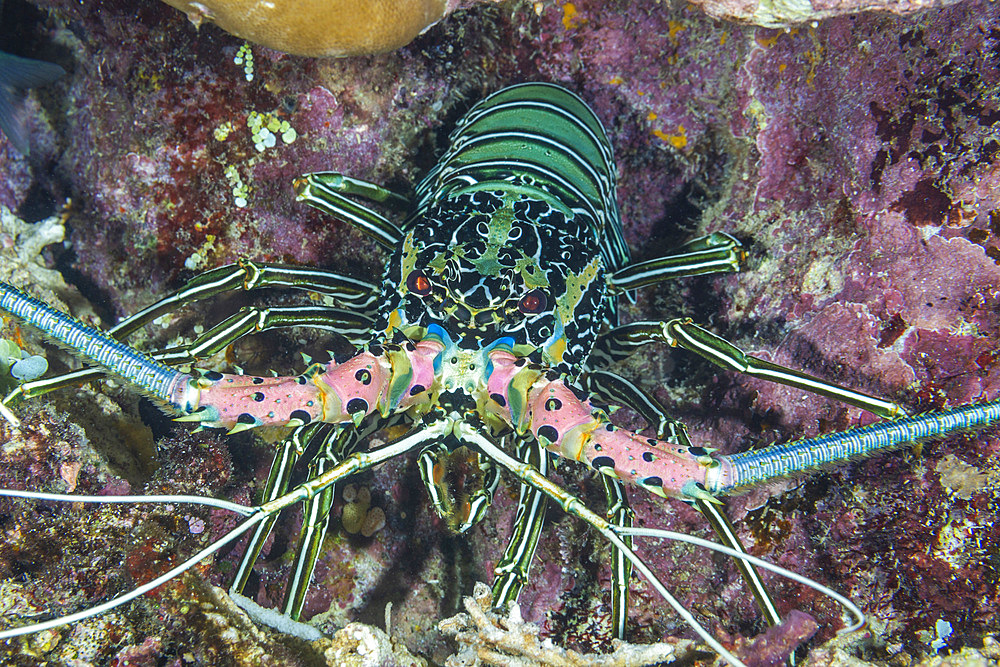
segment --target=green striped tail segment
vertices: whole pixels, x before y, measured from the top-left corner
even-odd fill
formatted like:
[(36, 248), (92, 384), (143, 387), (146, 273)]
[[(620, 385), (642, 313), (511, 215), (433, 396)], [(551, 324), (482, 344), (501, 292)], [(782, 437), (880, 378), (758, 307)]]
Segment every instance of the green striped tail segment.
[(55, 341), (133, 384), (154, 398), (179, 410), (184, 408), (176, 402), (178, 396), (184, 393), (191, 376), (171, 368), (116, 340), (98, 329), (88, 326), (32, 297), (4, 282), (0, 282), (0, 309), (7, 311), (27, 323), (37, 328)]
[[(455, 194), (472, 190), (486, 190), (528, 193), (563, 211), (589, 231), (593, 245), (599, 248), (606, 267), (614, 270), (628, 263), (630, 254), (623, 237), (616, 197), (616, 173), (611, 145), (600, 121), (587, 104), (573, 93), (552, 84), (530, 83), (506, 88), (476, 104), (460, 122), (450, 136), (450, 146), (437, 164), (416, 188), (418, 213)], [(406, 224), (418, 220), (414, 215)]]
[(743, 487), (765, 483), (772, 480), (815, 470), (824, 466), (895, 449), (907, 444), (925, 441), (967, 431), (984, 429), (1000, 423), (1000, 398), (986, 402), (886, 421), (844, 432), (825, 435), (736, 454), (714, 457), (722, 464), (709, 470), (706, 479), (706, 487), (712, 494), (726, 494)]

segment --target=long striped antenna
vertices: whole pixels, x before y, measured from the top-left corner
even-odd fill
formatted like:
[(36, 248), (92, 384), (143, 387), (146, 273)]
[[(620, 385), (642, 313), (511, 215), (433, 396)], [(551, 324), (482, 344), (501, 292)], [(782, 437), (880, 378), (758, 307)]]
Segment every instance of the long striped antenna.
[(0, 309), (8, 311), (22, 321), (35, 327), (73, 352), (107, 369), (156, 399), (179, 411), (184, 411), (184, 407), (178, 400), (179, 390), (187, 386), (191, 376), (171, 368), (112, 338), (103, 332), (80, 322), (74, 318), (51, 307), (0, 280)]
[(727, 494), (739, 488), (764, 483), (776, 479), (814, 470), (827, 465), (892, 450), (908, 444), (968, 431), (979, 430), (1000, 423), (1000, 399), (876, 423), (868, 426), (731, 455), (716, 456), (720, 464), (706, 474), (706, 488), (713, 494)]

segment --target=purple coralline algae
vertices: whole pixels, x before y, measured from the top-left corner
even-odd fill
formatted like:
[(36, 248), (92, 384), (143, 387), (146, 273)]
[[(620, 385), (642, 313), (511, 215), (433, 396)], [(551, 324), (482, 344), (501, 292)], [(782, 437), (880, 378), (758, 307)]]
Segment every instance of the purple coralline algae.
[[(913, 413), (998, 397), (1000, 384), (1000, 5), (972, 0), (908, 16), (855, 13), (784, 31), (718, 21), (692, 6), (637, 0), (484, 3), (456, 12), (399, 52), (334, 61), (298, 58), (247, 45), (209, 25), (196, 32), (182, 15), (161, 3), (6, 0), (3, 7), (33, 50), (18, 54), (59, 62), (69, 74), (45, 91), (32, 92), (32, 158), (22, 157), (0, 137), (0, 202), (29, 223), (61, 213), (68, 239), (41, 257), (73, 286), (69, 309), (105, 326), (170, 292), (199, 271), (244, 258), (320, 266), (358, 276), (380, 276), (385, 254), (357, 229), (294, 202), (291, 179), (310, 170), (338, 171), (407, 193), (431, 165), (453, 123), (473, 102), (509, 83), (543, 79), (580, 93), (605, 123), (616, 151), (624, 233), (636, 259), (653, 258), (696, 234), (727, 230), (748, 244), (749, 261), (740, 274), (690, 279), (645, 289), (621, 309), (626, 321), (688, 316), (760, 357), (903, 403)], [(749, 491), (728, 501), (728, 510), (750, 552), (829, 585), (858, 603), (869, 617), (866, 637), (834, 638), (844, 621), (838, 604), (789, 581), (764, 575), (787, 623), (769, 634), (731, 561), (686, 546), (642, 540), (637, 551), (711, 631), (751, 664), (780, 664), (801, 640), (820, 663), (857, 659), (901, 666), (963, 650), (995, 656), (1000, 623), (1000, 439), (988, 433), (960, 436)], [(303, 617), (330, 637), (352, 620), (384, 627), (400, 648), (439, 665), (457, 650), (436, 623), (457, 612), (477, 581), (490, 581), (512, 522), (518, 489), (502, 485), (487, 519), (465, 536), (451, 536), (432, 512), (412, 461), (400, 459), (352, 481), (384, 515), (385, 526), (368, 536), (342, 530), (340, 491)], [(23, 427), (1, 426), (0, 486), (84, 493), (196, 493), (252, 503), (267, 474), (275, 434), (192, 434), (125, 388), (101, 384), (64, 390), (14, 406)], [(234, 516), (198, 507), (73, 507), (7, 500), (0, 503), (0, 602), (5, 626), (52, 609), (74, 611), (146, 581), (233, 527)], [(320, 664), (340, 650), (255, 627), (223, 595), (245, 546), (239, 543), (114, 615), (0, 645), (4, 664)], [(732, 452), (872, 422), (870, 414), (795, 390), (717, 370), (685, 353), (649, 347), (617, 369), (653, 393), (690, 428), (694, 442)], [(520, 613), (560, 646), (582, 651), (610, 650), (609, 550), (581, 524), (551, 510), (530, 581), (520, 597)], [(296, 373), (329, 343), (310, 333), (256, 336), (204, 365)], [(301, 518), (290, 512), (268, 544), (246, 594), (264, 607), (280, 606)], [(628, 639), (636, 644), (692, 635), (642, 579), (633, 580)], [(232, 313), (239, 299), (219, 298), (140, 332), (138, 345), (168, 346)], [(696, 510), (631, 490), (638, 524), (712, 537)], [(72, 361), (8, 319), (0, 319), (0, 336), (47, 357), (55, 371)], [(562, 463), (551, 477), (600, 508), (600, 483), (573, 463)], [(614, 416), (623, 427), (644, 429), (640, 417), (624, 409)]]

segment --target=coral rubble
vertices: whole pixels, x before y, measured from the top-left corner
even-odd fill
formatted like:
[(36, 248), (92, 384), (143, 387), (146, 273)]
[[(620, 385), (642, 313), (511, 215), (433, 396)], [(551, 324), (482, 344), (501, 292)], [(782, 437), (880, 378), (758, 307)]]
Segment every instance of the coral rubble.
[(667, 664), (690, 657), (696, 646), (690, 640), (675, 640), (669, 643), (649, 645), (632, 645), (615, 640), (613, 652), (605, 654), (584, 654), (556, 646), (550, 640), (540, 641), (538, 625), (521, 621), (515, 605), (507, 618), (500, 618), (491, 608), (491, 594), (488, 586), (480, 582), (476, 584), (473, 595), (464, 599), (465, 613), (443, 621), (438, 625), (445, 634), (454, 636), (460, 647), (459, 652), (445, 663), (450, 667), (489, 665), (520, 667), (543, 665), (549, 667), (579, 667), (588, 666), (628, 667), (658, 664)]

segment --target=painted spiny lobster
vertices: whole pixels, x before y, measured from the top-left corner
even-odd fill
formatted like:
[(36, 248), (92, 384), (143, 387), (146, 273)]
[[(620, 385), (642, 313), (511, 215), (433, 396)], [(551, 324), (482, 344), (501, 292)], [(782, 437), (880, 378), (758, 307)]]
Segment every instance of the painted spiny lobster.
[[(290, 426), (292, 433), (279, 445), (260, 505), (253, 507), (199, 497), (88, 498), (7, 490), (6, 495), (65, 500), (195, 502), (238, 512), (246, 518), (236, 528), (169, 572), (111, 601), (69, 615), (0, 632), (1, 639), (96, 615), (144, 593), (249, 532), (253, 533), (230, 590), (241, 592), (281, 509), (303, 503), (305, 524), (282, 613), (297, 620), (326, 529), (336, 483), (394, 457), (414, 451), (433, 506), (454, 532), (463, 533), (483, 518), (504, 469), (521, 484), (518, 516), (510, 543), (497, 569), (491, 597), (497, 607), (515, 601), (527, 577), (549, 499), (599, 532), (613, 547), (613, 625), (615, 634), (624, 634), (629, 578), (634, 567), (728, 662), (742, 664), (680, 607), (632, 548), (632, 537), (667, 533), (634, 528), (623, 483), (693, 504), (707, 516), (735, 557), (770, 623), (779, 619), (751, 563), (771, 567), (744, 554), (715, 498), (732, 490), (957, 431), (984, 428), (1000, 420), (1000, 401), (905, 418), (902, 407), (751, 356), (686, 319), (618, 325), (617, 299), (631, 290), (677, 277), (738, 270), (746, 254), (737, 239), (718, 233), (692, 241), (666, 257), (633, 264), (621, 233), (611, 146), (597, 116), (574, 94), (550, 84), (523, 84), (502, 90), (474, 106), (459, 123), (442, 158), (419, 185), (408, 216), (400, 226), (351, 198), (410, 206), (409, 200), (372, 184), (331, 173), (309, 174), (294, 183), (299, 199), (355, 224), (391, 251), (382, 286), (329, 271), (242, 261), (201, 274), (175, 293), (101, 333), (0, 282), (0, 306), (97, 365), (93, 368), (21, 386), (3, 404), (110, 372), (127, 380), (182, 420), (236, 432), (266, 425)], [(865, 428), (724, 457), (691, 444), (682, 424), (668, 416), (653, 397), (606, 368), (649, 343), (664, 343), (694, 352), (722, 367), (834, 398), (889, 420)], [(318, 327), (346, 337), (358, 350), (351, 358), (314, 365), (295, 377), (268, 377), (210, 371), (186, 373), (172, 368), (213, 354), (252, 332), (284, 327)], [(119, 341), (174, 308), (226, 291), (270, 287), (308, 290), (333, 298), (339, 306), (248, 308), (182, 346), (145, 355)], [(552, 454), (581, 462), (600, 473), (608, 501), (603, 517), (545, 476)], [(646, 437), (613, 425), (604, 405), (629, 405), (647, 420), (657, 437)], [(477, 470), (456, 493), (446, 472), (453, 457), (471, 458)], [(366, 437), (388, 425), (408, 425), (408, 434), (376, 450), (365, 448)], [(308, 479), (293, 486), (292, 469), (301, 460), (308, 464)]]

